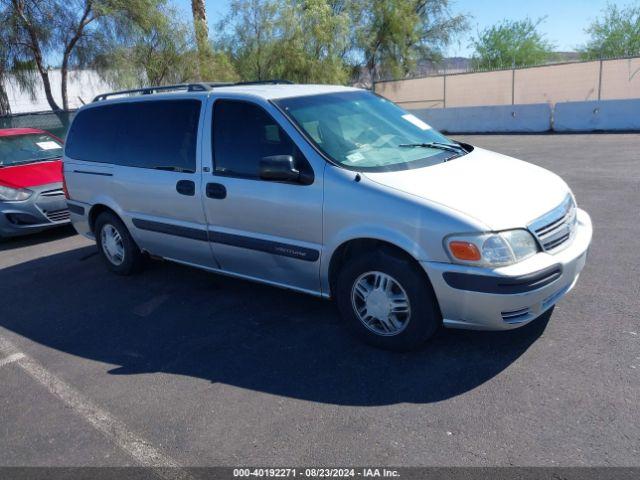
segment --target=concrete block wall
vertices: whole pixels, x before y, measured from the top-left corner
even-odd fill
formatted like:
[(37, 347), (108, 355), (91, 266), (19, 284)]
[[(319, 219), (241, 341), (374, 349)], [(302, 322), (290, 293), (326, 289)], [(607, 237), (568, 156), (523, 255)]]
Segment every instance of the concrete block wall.
[(533, 105), (519, 105), (497, 106), (465, 107), (441, 109), (423, 109), (411, 110), (414, 114), (440, 131), (452, 133), (498, 133), (502, 132), (509, 133), (522, 132), (533, 133), (546, 132), (551, 129), (551, 107), (547, 104), (535, 104)]
[(554, 131), (561, 132), (608, 131), (640, 131), (640, 99), (633, 100), (618, 100), (571, 102), (557, 103), (554, 110)]
[(568, 102), (557, 103), (553, 108), (550, 104), (505, 105), (471, 107), (411, 109), (412, 113), (439, 130), (448, 133), (539, 133), (552, 131), (559, 132), (626, 131), (640, 131), (640, 99)]

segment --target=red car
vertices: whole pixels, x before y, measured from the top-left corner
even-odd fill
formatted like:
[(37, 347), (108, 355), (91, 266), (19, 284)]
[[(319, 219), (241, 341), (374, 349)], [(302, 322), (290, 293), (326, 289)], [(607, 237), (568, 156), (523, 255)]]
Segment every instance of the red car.
[(26, 234), (69, 223), (69, 215), (63, 190), (62, 163), (63, 144), (62, 140), (45, 131), (29, 128), (16, 128), (12, 129), (0, 129), (0, 238)]

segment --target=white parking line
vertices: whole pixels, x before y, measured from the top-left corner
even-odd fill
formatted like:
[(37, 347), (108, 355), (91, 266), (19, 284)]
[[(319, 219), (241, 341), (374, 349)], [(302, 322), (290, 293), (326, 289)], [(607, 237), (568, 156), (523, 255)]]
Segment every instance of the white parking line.
[(191, 475), (176, 461), (158, 450), (150, 442), (131, 431), (126, 424), (95, 404), (74, 388), (48, 371), (36, 361), (27, 355), (18, 351), (14, 345), (4, 337), (0, 336), (0, 356), (4, 358), (0, 362), (0, 367), (9, 363), (15, 363), (73, 410), (137, 461), (142, 466), (152, 468), (157, 475), (168, 480), (182, 480), (192, 479)]

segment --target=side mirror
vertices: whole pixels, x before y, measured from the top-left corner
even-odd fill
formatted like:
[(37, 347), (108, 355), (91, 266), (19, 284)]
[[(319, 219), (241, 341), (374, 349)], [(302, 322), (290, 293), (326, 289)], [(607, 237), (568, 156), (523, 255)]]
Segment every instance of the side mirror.
[(263, 157), (260, 162), (260, 178), (265, 180), (286, 181), (298, 181), (300, 178), (300, 172), (296, 167), (296, 163), (294, 157), (290, 155), (275, 155), (271, 156)]

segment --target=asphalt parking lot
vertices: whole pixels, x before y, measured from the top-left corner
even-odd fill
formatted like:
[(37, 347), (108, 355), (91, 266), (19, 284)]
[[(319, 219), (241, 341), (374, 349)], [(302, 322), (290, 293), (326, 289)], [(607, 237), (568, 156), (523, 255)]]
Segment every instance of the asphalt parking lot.
[(458, 136), (465, 141), (539, 164), (561, 175), (574, 190), (579, 204), (593, 216), (594, 238), (585, 270), (575, 290), (557, 305), (553, 314), (517, 331), (499, 333), (444, 331), (419, 352), (397, 355), (363, 346), (346, 334), (331, 303), (286, 291), (222, 277), (165, 262), (153, 261), (142, 274), (124, 279), (106, 272), (94, 245), (68, 228), (0, 244), (0, 465), (91, 466), (153, 464), (190, 466), (293, 465), (492, 466), (640, 466), (640, 181), (640, 134), (597, 135)]

